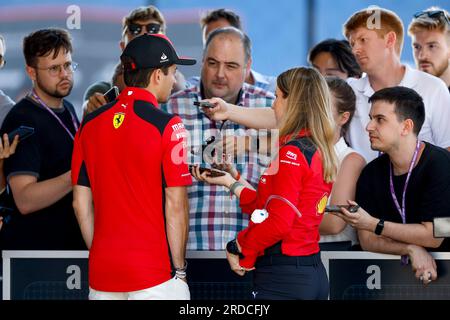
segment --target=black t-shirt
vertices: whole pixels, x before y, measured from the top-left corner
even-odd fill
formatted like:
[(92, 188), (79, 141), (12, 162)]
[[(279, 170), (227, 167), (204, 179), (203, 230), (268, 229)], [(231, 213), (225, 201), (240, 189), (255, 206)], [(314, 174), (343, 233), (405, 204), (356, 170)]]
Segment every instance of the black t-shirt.
[[(445, 149), (426, 143), (425, 147), (417, 165), (412, 171), (406, 192), (405, 210), (406, 223), (433, 222), (433, 217), (450, 216), (450, 153)], [(390, 190), (389, 173), (390, 161), (388, 155), (384, 154), (371, 162), (364, 168), (357, 182), (356, 202), (370, 214), (377, 218), (381, 218), (387, 221), (402, 223), (402, 219), (396, 207)], [(393, 181), (395, 193), (400, 206), (402, 205), (402, 195), (408, 173), (398, 176), (393, 175)], [(437, 251), (450, 251), (450, 239), (445, 239), (439, 248), (433, 250)]]
[[(47, 110), (28, 97), (18, 102), (7, 116), (0, 131), (9, 132), (22, 125), (33, 127), (35, 131), (33, 135), (20, 142), (14, 155), (5, 160), (4, 173), (8, 180), (11, 176), (24, 174), (35, 176), (39, 182), (54, 178), (71, 170), (71, 160), (73, 145), (73, 140), (56, 118)], [(81, 250), (86, 249), (72, 206), (72, 193), (70, 193), (49, 207), (23, 216), (18, 211), (4, 227), (0, 234), (4, 249), (25, 250)], [(68, 102), (64, 100), (63, 109), (52, 109), (57, 116), (74, 136), (75, 130), (70, 111), (78, 123), (73, 106)]]

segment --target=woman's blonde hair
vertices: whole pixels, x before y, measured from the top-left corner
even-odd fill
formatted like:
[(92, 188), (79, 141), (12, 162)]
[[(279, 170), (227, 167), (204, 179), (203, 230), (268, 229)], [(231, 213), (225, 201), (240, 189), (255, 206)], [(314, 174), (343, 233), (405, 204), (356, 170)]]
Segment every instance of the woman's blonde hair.
[(323, 162), (323, 174), (325, 182), (331, 182), (335, 179), (337, 167), (337, 160), (334, 148), (334, 123), (332, 114), (330, 94), (328, 86), (324, 78), (315, 68), (302, 67), (287, 70), (279, 75), (277, 79), (277, 85), (287, 102), (286, 112), (280, 126), (280, 137), (290, 137), (289, 141), (295, 139), (302, 129), (308, 130), (311, 134), (311, 138), (320, 151)]

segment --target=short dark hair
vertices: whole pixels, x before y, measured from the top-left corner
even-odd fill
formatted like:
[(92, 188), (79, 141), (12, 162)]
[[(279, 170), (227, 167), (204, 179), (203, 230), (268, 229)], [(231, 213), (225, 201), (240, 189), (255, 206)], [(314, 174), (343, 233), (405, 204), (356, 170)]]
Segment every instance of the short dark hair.
[[(130, 65), (123, 61), (123, 69), (124, 81), (127, 87), (128, 86), (142, 88), (146, 88), (150, 82), (150, 78), (152, 74), (158, 68), (149, 68), (133, 70), (133, 69), (127, 66)], [(171, 66), (165, 66), (160, 68), (166, 76), (168, 75), (169, 67)]]
[(244, 48), (245, 58), (245, 62), (247, 63), (251, 57), (251, 41), (249, 37), (242, 31), (234, 27), (222, 27), (224, 28), (219, 28), (214, 30), (209, 34), (205, 44), (204, 50), (204, 54), (205, 54), (209, 45), (213, 39), (217, 36), (221, 34), (235, 35), (239, 38)]
[(373, 103), (377, 101), (385, 101), (394, 104), (394, 112), (396, 113), (398, 121), (403, 121), (410, 118), (414, 124), (413, 133), (418, 135), (425, 120), (425, 109), (422, 97), (417, 92), (412, 89), (400, 86), (385, 88), (374, 93), (369, 99), (369, 103)]
[(350, 115), (348, 120), (342, 127), (341, 136), (345, 136), (351, 121), (356, 109), (356, 97), (354, 92), (350, 85), (344, 80), (338, 77), (327, 77), (325, 78), (329, 88), (336, 103), (335, 104), (338, 113), (349, 112)]
[(348, 41), (344, 40), (331, 39), (327, 39), (320, 42), (313, 47), (310, 51), (308, 57), (308, 61), (312, 66), (312, 61), (315, 59), (317, 55), (323, 52), (328, 52), (333, 57), (337, 64), (340, 71), (347, 73), (349, 77), (355, 77), (360, 78), (362, 74), (361, 68), (357, 62)]
[(60, 50), (63, 49), (65, 53), (72, 53), (72, 48), (71, 39), (69, 34), (65, 29), (52, 28), (47, 29), (43, 29), (33, 32), (24, 38), (23, 43), (23, 52), (27, 66), (36, 67), (37, 59), (39, 57), (47, 56), (49, 54), (53, 51), (53, 60), (58, 56)]
[(218, 9), (210, 11), (209, 11), (201, 18), (200, 23), (202, 29), (208, 24), (212, 22), (219, 21), (217, 20), (223, 19), (227, 20), (230, 25), (238, 29), (242, 30), (242, 27), (239, 15), (232, 11), (224, 8), (220, 8), (222, 9)]

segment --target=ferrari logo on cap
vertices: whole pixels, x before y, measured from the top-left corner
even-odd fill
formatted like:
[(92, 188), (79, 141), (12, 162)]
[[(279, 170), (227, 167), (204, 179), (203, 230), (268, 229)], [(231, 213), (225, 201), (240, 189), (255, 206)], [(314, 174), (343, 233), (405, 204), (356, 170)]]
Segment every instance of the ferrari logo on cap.
[(114, 114), (113, 121), (114, 128), (117, 129), (121, 126), (124, 120), (125, 116), (125, 114), (121, 112), (119, 112)]
[(328, 199), (328, 195), (325, 193), (317, 204), (317, 214), (320, 215), (324, 213), (326, 205), (327, 205)]

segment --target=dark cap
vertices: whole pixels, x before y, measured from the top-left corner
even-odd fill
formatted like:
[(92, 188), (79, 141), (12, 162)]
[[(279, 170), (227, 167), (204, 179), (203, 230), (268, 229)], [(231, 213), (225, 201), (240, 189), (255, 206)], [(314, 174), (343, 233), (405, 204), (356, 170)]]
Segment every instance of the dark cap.
[(133, 70), (149, 68), (160, 68), (174, 64), (181, 65), (192, 65), (196, 63), (196, 59), (183, 58), (178, 56), (170, 40), (165, 35), (157, 34), (144, 34), (137, 37), (128, 43), (123, 52), (120, 58), (125, 68)]

